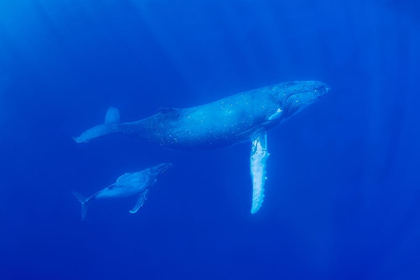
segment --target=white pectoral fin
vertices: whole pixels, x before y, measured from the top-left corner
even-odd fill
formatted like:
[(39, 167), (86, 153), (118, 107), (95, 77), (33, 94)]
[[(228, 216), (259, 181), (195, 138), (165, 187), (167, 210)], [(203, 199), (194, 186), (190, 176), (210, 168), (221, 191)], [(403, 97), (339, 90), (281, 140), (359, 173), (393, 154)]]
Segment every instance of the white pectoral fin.
[(139, 210), (140, 206), (141, 208), (142, 206), (146, 200), (147, 199), (147, 195), (149, 190), (145, 190), (145, 191), (141, 193), (133, 209), (129, 211), (131, 212), (130, 213), (134, 214), (135, 213)]
[(250, 168), (253, 186), (252, 203), (251, 213), (254, 214), (259, 210), (262, 205), (264, 198), (264, 187), (266, 179), (266, 161), (269, 156), (267, 149), (267, 136), (265, 131), (258, 131), (252, 138), (252, 147), (250, 159)]

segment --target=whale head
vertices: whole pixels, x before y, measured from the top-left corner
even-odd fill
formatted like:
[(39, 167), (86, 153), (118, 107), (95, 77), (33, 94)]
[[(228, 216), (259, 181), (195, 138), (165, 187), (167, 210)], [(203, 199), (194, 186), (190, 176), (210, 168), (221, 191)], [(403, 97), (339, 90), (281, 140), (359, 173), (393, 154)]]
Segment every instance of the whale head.
[(326, 95), (330, 89), (328, 86), (321, 82), (315, 81), (298, 81), (292, 82), (284, 83), (278, 86), (276, 93), (275, 98), (276, 103), (278, 103), (284, 117), (289, 117), (300, 111)]
[(168, 170), (172, 167), (172, 164), (170, 163), (164, 163), (160, 164), (150, 168), (149, 171), (151, 176), (155, 176), (153, 177), (157, 178)]

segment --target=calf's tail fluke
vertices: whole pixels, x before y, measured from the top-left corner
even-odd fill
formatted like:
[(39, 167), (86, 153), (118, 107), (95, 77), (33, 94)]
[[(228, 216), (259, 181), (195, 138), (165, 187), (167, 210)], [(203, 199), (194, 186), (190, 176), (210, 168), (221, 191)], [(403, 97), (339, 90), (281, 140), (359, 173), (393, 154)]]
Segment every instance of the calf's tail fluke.
[(88, 203), (90, 199), (90, 197), (86, 197), (76, 192), (72, 192), (74, 196), (78, 199), (81, 204), (82, 216), (81, 220), (83, 221), (84, 220), (86, 216)]
[(115, 108), (111, 107), (110, 107), (107, 112), (105, 119), (105, 123), (91, 128), (82, 133), (80, 136), (73, 138), (77, 143), (87, 142), (92, 139), (111, 134), (119, 132), (118, 124), (120, 120), (119, 110)]

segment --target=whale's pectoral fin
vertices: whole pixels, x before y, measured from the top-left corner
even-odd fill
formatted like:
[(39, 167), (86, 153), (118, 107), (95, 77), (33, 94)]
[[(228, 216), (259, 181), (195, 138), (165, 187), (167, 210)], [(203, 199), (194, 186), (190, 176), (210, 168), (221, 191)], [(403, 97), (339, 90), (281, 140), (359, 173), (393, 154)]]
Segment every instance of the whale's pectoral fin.
[(252, 204), (251, 213), (254, 214), (259, 210), (262, 205), (264, 198), (264, 187), (266, 179), (266, 161), (269, 156), (267, 149), (267, 138), (266, 131), (260, 130), (255, 133), (252, 138), (252, 147), (250, 161), (250, 165), (252, 181), (253, 185)]
[(140, 194), (140, 196), (137, 201), (133, 209), (129, 211), (131, 212), (130, 213), (134, 214), (135, 213), (139, 210), (140, 206), (141, 208), (142, 206), (146, 200), (147, 199), (147, 195), (149, 190), (146, 190)]

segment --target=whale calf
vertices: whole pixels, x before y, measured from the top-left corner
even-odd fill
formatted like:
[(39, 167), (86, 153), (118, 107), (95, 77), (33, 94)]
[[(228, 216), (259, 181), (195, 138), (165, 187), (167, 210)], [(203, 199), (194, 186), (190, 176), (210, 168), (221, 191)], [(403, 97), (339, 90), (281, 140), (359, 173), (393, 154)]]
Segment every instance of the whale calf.
[(155, 143), (163, 147), (184, 150), (199, 150), (223, 147), (250, 140), (252, 144), (250, 163), (253, 189), (251, 213), (257, 212), (261, 207), (264, 196), (266, 161), (269, 155), (267, 148), (267, 137), (266, 132), (270, 129), (281, 123), (324, 96), (330, 90), (324, 83), (317, 81), (295, 81), (268, 86), (240, 93), (203, 105), (187, 108), (164, 108), (154, 115), (137, 121), (120, 123), (119, 111), (115, 108), (109, 108), (105, 118), (105, 123), (89, 129), (74, 139), (77, 143), (87, 142), (92, 139), (111, 134), (118, 133)]
[(78, 193), (72, 192), (80, 202), (82, 207), (82, 220), (86, 218), (87, 207), (92, 200), (94, 200), (132, 196), (135, 195), (140, 195), (134, 207), (129, 213), (136, 213), (145, 201), (150, 187), (154, 185), (158, 178), (173, 165), (169, 163), (163, 163), (141, 171), (132, 173), (126, 173), (120, 176), (115, 183), (101, 190), (89, 197), (85, 197)]

